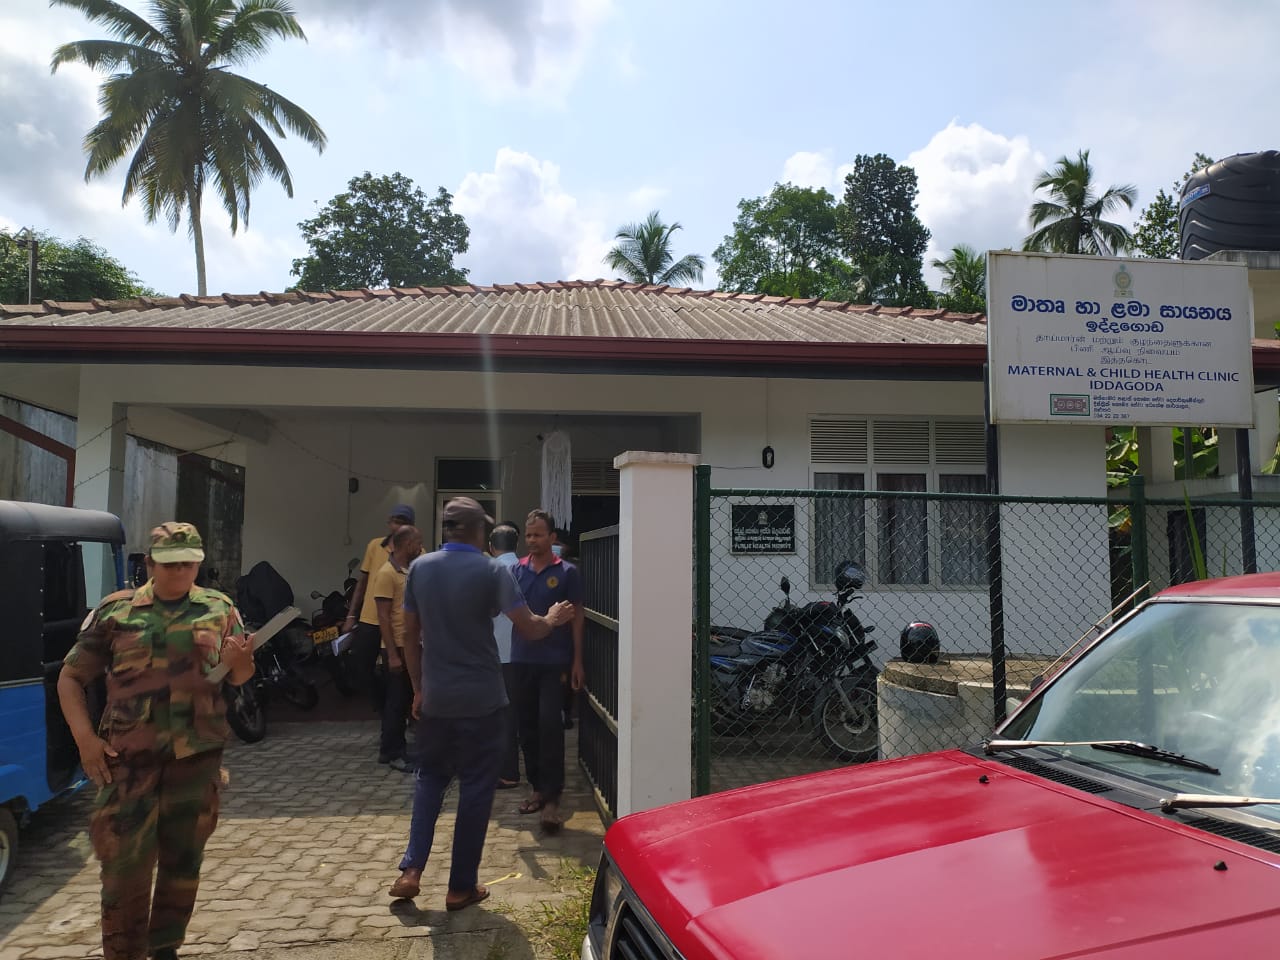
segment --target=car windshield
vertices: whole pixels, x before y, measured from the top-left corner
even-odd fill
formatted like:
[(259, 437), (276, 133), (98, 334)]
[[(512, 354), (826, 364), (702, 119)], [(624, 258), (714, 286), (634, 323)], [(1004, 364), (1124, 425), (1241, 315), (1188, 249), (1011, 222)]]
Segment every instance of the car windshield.
[[(1196, 759), (1220, 770), (1220, 775), (1169, 764), (1154, 757), (1105, 752), (1081, 746), (1045, 748), (1085, 764), (1138, 778), (1167, 791), (1280, 797), (1280, 605), (1198, 602), (1152, 602), (1069, 668), (999, 734), (1001, 738), (1057, 741), (1135, 740)], [(1250, 807), (1251, 814), (1280, 822), (1280, 805)]]

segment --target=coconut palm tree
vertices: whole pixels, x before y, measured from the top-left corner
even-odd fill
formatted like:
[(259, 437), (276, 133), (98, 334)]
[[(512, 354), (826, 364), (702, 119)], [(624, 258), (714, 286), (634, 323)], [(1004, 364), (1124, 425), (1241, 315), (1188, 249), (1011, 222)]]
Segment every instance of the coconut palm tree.
[(955, 245), (946, 258), (932, 260), (931, 265), (942, 272), (942, 295), (939, 300), (940, 307), (965, 312), (983, 312), (986, 308), (986, 289), (985, 256), (966, 244)]
[(286, 0), (150, 0), (149, 20), (111, 0), (51, 0), (52, 5), (78, 9), (92, 22), (101, 24), (112, 39), (84, 40), (63, 45), (53, 53), (52, 70), (74, 61), (108, 73), (98, 96), (104, 117), (85, 135), (86, 179), (103, 175), (132, 150), (121, 202), (140, 195), (148, 222), (163, 215), (175, 232), (185, 209), (195, 249), (198, 294), (206, 294), (206, 275), (201, 213), (206, 185), (216, 192), (230, 218), (232, 233), (248, 218), (251, 192), (265, 176), (280, 182), (291, 198), (294, 190), (290, 172), (272, 137), (285, 138), (287, 129), (322, 151), (327, 138), (313, 116), (267, 87), (231, 71), (264, 52), (273, 38), (306, 38)]
[(678, 222), (664, 225), (657, 210), (651, 212), (643, 223), (624, 225), (615, 235), (616, 244), (604, 258), (604, 263), (631, 282), (654, 284), (675, 284), (701, 281), (705, 264), (704, 258), (695, 254), (687, 255), (675, 262), (671, 241), (672, 234), (683, 227)]
[(1131, 209), (1138, 198), (1134, 185), (1111, 186), (1100, 195), (1095, 193), (1094, 172), (1089, 160), (1089, 150), (1081, 150), (1075, 159), (1062, 156), (1052, 169), (1040, 173), (1035, 186), (1035, 191), (1048, 190), (1048, 198), (1035, 200), (1028, 215), (1033, 232), (1024, 239), (1023, 250), (1077, 254), (1108, 255), (1129, 250), (1133, 244), (1132, 235), (1124, 226), (1102, 219), (1109, 213), (1122, 207)]

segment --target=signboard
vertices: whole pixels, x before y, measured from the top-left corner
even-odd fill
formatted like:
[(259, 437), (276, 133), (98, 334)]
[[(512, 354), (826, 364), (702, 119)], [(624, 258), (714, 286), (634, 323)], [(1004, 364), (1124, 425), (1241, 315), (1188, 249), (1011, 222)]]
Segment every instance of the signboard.
[(733, 504), (731, 508), (731, 527), (732, 541), (731, 550), (732, 554), (763, 555), (794, 554), (796, 550), (795, 506), (791, 504), (783, 505), (751, 505)]
[(988, 254), (988, 343), (992, 421), (998, 423), (1093, 423), (1153, 426), (1190, 424), (1232, 427), (1253, 427), (1252, 314), (1246, 267), (1240, 264), (994, 252)]

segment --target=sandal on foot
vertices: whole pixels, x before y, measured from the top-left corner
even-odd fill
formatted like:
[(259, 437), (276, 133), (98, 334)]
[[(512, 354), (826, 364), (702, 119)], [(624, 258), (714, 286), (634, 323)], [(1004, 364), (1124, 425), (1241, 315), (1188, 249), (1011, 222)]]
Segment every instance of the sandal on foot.
[(518, 809), (519, 813), (524, 814), (531, 814), (541, 811), (545, 805), (545, 801), (540, 798), (531, 798), (521, 803)]
[(464, 909), (469, 906), (482, 902), (490, 896), (490, 892), (487, 887), (478, 884), (473, 890), (456, 899), (450, 899), (453, 895), (452, 890), (446, 897), (445, 905), (448, 912), (455, 912)]
[(499, 779), (496, 784), (496, 790), (504, 790), (516, 788), (520, 785), (520, 780), (515, 780)]

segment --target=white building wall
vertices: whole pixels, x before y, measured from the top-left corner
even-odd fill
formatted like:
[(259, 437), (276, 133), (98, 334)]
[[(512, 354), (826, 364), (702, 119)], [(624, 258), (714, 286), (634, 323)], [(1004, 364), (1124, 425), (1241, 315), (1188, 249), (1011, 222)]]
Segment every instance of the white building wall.
[[(1069, 506), (1045, 507), (1013, 504), (1002, 506), (1003, 598), (1006, 646), (1011, 652), (1062, 653), (1090, 624), (1111, 610), (1108, 511), (1103, 507)], [(1002, 494), (1043, 497), (1106, 497), (1104, 428), (1056, 424), (1052, 426), (1002, 425), (998, 428), (1000, 488)]]

